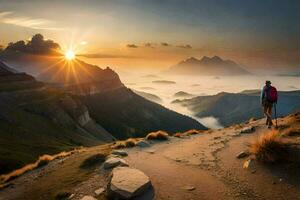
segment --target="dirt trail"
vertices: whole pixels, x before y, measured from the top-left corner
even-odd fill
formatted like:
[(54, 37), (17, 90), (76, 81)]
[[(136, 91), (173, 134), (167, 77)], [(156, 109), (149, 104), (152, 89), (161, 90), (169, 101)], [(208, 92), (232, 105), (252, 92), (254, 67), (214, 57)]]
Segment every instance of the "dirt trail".
[[(172, 137), (168, 142), (157, 142), (148, 148), (142, 148), (136, 147), (125, 150), (130, 154), (125, 158), (130, 166), (141, 170), (147, 174), (150, 178), (154, 187), (154, 199), (163, 200), (169, 199), (180, 200), (212, 200), (217, 199), (232, 200), (249, 200), (257, 199), (262, 200), (273, 199), (277, 200), (292, 199), (300, 199), (300, 174), (296, 173), (300, 170), (293, 171), (287, 166), (268, 166), (257, 163), (253, 161), (248, 169), (243, 169), (243, 164), (246, 159), (237, 159), (236, 156), (241, 151), (246, 150), (248, 144), (254, 139), (266, 131), (263, 120), (259, 120), (243, 126), (252, 126), (256, 127), (256, 132), (248, 134), (240, 134), (241, 127), (236, 126), (204, 133), (184, 138), (176, 138)], [(62, 161), (59, 160), (52, 162), (46, 167), (28, 173), (13, 181), (12, 186), (0, 191), (0, 199), (6, 200), (25, 199), (31, 200), (40, 199), (52, 199), (60, 191), (68, 191), (74, 195), (74, 200), (81, 199), (83, 195), (94, 195), (94, 190), (100, 187), (105, 188), (107, 184), (109, 171), (104, 171), (100, 170), (100, 165), (90, 170), (83, 170), (79, 168), (80, 164), (88, 157), (107, 149), (104, 145), (90, 148), (85, 148), (83, 152), (71, 156)], [(149, 193), (139, 199), (145, 200), (153, 199), (153, 193)], [(106, 199), (103, 194), (96, 199)]]
[[(152, 180), (155, 190), (155, 199), (300, 199), (300, 185), (292, 185), (287, 181), (283, 181), (282, 176), (271, 172), (264, 166), (255, 163), (255, 168), (243, 169), (243, 164), (246, 159), (237, 159), (236, 155), (247, 148), (247, 145), (261, 134), (265, 132), (264, 121), (260, 120), (250, 125), (256, 127), (256, 132), (249, 134), (240, 134), (240, 129), (236, 130), (232, 127), (213, 132), (210, 134), (193, 136), (188, 139), (172, 139), (171, 142), (158, 144), (148, 149), (133, 149), (129, 150), (129, 156), (127, 160), (131, 165), (145, 172)], [(188, 186), (196, 188), (192, 192), (184, 188)], [(286, 180), (291, 178), (285, 176)]]

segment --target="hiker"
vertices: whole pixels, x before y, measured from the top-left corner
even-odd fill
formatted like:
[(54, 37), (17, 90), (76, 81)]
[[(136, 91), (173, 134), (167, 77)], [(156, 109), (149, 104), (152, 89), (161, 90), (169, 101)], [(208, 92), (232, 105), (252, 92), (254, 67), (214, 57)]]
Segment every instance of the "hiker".
[[(277, 91), (275, 87), (271, 86), (271, 81), (267, 80), (265, 83), (265, 85), (262, 90), (261, 95), (261, 101), (263, 108), (264, 115), (267, 117), (266, 124), (269, 127), (267, 128), (271, 128), (273, 126), (272, 117), (272, 112), (273, 104), (275, 104), (275, 116), (276, 114), (276, 105), (278, 97), (277, 95)], [(276, 125), (277, 127), (277, 124)]]

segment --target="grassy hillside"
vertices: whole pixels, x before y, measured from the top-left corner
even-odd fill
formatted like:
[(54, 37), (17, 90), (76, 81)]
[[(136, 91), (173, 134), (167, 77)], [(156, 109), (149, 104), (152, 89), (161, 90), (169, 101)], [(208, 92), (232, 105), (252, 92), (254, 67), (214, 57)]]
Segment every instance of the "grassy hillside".
[(139, 137), (144, 136), (149, 132), (160, 130), (164, 130), (173, 133), (180, 131), (185, 131), (191, 129), (206, 129), (205, 127), (196, 121), (188, 117), (167, 109), (160, 105), (149, 101), (137, 95), (129, 89), (125, 88), (121, 88), (116, 90), (84, 97), (80, 97), (82, 101), (88, 108), (92, 117), (106, 129), (119, 139), (124, 139), (128, 137)]
[[(51, 154), (70, 149), (81, 145), (88, 146), (99, 144), (109, 141), (112, 141), (112, 137), (103, 128), (91, 121), (86, 124), (80, 126), (78, 118), (70, 113), (71, 110), (64, 104), (64, 99), (69, 97), (65, 93), (54, 89), (45, 89), (41, 90), (23, 91), (4, 93), (0, 93), (0, 107), (1, 111), (0, 116), (0, 174), (33, 161), (40, 155), (45, 154)], [(84, 113), (77, 111), (83, 108), (73, 108), (75, 113), (79, 116)]]
[[(219, 119), (222, 125), (230, 125), (234, 123), (240, 123), (247, 120), (252, 117), (260, 118), (264, 117), (263, 116), (262, 110), (260, 102), (260, 92), (255, 90), (251, 91), (244, 91), (240, 93), (220, 93), (216, 95), (208, 96), (201, 96), (190, 99), (180, 101), (178, 100), (173, 102), (186, 107), (193, 112), (199, 117), (213, 116)], [(300, 91), (292, 91), (288, 92), (279, 92), (279, 100), (277, 106), (277, 112), (278, 116), (286, 115), (297, 110), (300, 106)]]

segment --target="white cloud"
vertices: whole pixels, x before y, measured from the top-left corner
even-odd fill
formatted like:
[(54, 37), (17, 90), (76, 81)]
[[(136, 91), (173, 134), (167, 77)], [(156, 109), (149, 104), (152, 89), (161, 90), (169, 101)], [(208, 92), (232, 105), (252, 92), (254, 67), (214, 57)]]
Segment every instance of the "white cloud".
[(2, 23), (29, 28), (33, 29), (37, 29), (56, 30), (60, 30), (63, 28), (57, 28), (59, 27), (51, 26), (55, 23), (53, 21), (41, 18), (35, 18), (24, 16), (15, 16), (13, 11), (5, 11), (4, 12), (0, 12), (0, 22)]

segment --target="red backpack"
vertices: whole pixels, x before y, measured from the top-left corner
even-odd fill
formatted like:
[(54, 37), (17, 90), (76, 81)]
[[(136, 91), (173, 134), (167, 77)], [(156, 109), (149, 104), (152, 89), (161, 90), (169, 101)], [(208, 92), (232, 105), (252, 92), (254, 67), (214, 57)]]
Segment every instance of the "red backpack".
[(276, 88), (272, 86), (270, 86), (270, 87), (267, 91), (267, 100), (272, 103), (273, 103), (277, 102), (278, 98), (278, 93)]

